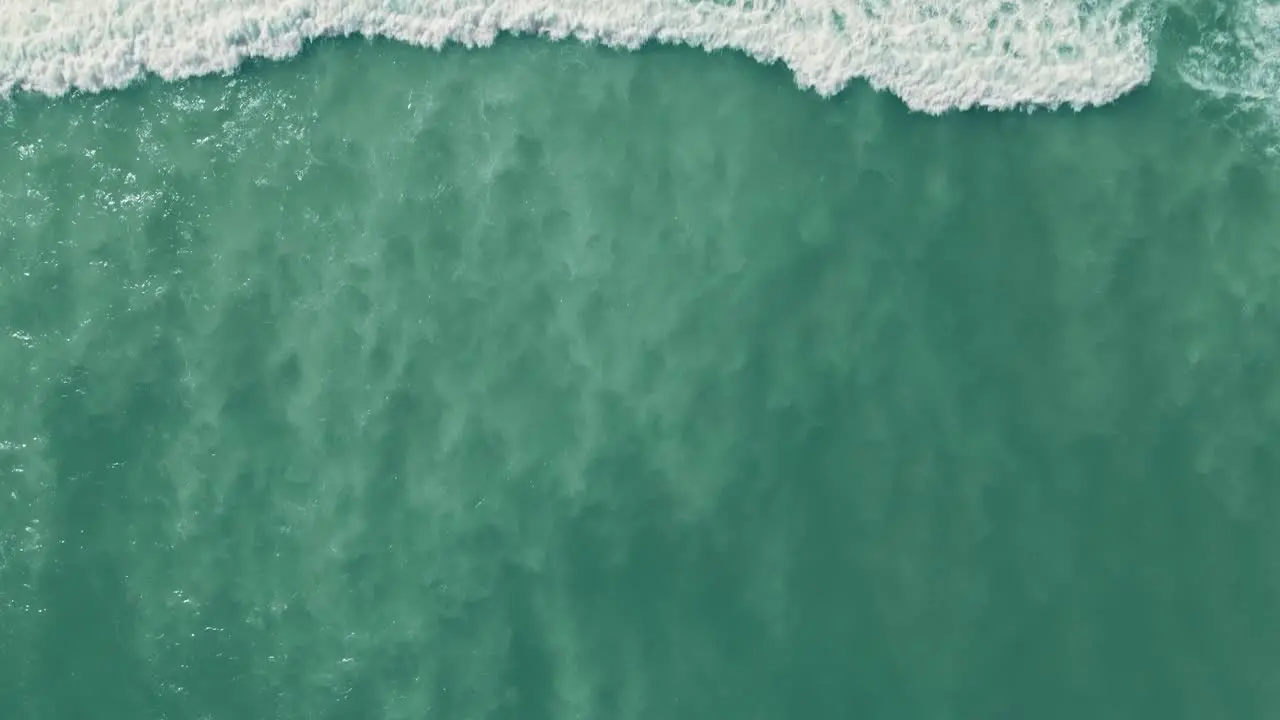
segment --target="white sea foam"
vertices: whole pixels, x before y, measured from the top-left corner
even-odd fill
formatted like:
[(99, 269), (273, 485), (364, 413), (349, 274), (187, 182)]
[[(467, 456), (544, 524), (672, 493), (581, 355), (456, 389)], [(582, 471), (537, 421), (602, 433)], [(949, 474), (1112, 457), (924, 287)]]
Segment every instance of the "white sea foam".
[(1149, 80), (1154, 60), (1140, 19), (1120, 7), (1084, 12), (1073, 0), (964, 0), (958, 3), (922, 0), (441, 0), (5, 0), (0, 5), (0, 95), (19, 89), (54, 95), (74, 89), (94, 91), (124, 86), (147, 71), (168, 79), (232, 70), (248, 57), (283, 58), (296, 54), (306, 40), (320, 36), (355, 34), (386, 37), (436, 49), (451, 41), (468, 46), (488, 46), (500, 32), (529, 33), (635, 48), (649, 41), (684, 44), (711, 50), (735, 48), (763, 62), (785, 61), (801, 85), (828, 96), (857, 76), (894, 93), (916, 110), (935, 112), (978, 106), (990, 108), (1104, 104)]

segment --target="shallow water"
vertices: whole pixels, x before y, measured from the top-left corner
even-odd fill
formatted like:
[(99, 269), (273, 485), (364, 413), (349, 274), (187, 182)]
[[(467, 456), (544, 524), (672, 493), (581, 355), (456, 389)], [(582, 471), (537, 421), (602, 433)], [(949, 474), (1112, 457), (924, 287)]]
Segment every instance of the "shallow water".
[(0, 473), (0, 644), (0, 707), (25, 718), (1148, 718), (1265, 717), (1279, 708), (1275, 561), (1280, 384), (1277, 380), (1279, 169), (1259, 148), (1265, 112), (1226, 113), (1172, 70), (1109, 106), (1078, 112), (920, 114), (859, 82), (832, 99), (796, 89), (791, 71), (731, 54), (652, 46), (633, 52), (507, 37), (488, 49), (430, 51), (384, 41), (325, 40), (288, 62), (253, 62), (233, 75), (146, 82), (103, 94), (14, 97), (0, 127)]

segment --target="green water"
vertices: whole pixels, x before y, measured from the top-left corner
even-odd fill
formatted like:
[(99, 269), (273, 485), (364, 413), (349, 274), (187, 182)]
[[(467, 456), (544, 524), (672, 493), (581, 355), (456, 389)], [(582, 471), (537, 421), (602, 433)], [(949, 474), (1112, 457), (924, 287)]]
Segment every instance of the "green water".
[(1280, 202), (1280, 171), (1169, 78), (1091, 112), (919, 115), (860, 85), (831, 100), (797, 90), (785, 69), (677, 48), (628, 53), (510, 38), (485, 51), (438, 53), (358, 40), (322, 42), (297, 59), (210, 78), (53, 99), (18, 96), (0, 110), (0, 718), (32, 719), (698, 719), (1087, 720), (1265, 718), (1280, 712), (1280, 484)]

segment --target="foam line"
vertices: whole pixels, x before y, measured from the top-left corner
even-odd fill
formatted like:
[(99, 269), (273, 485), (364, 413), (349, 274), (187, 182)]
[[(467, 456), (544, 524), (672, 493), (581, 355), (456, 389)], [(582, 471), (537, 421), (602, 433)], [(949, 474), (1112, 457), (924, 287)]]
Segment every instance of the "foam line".
[(1069, 0), (971, 0), (931, 3), (926, 0), (324, 0), (7, 0), (0, 4), (0, 95), (22, 90), (56, 96), (74, 89), (96, 91), (122, 87), (148, 72), (170, 80), (233, 70), (248, 57), (283, 59), (297, 53), (307, 40), (321, 36), (357, 34), (386, 37), (436, 49), (449, 42), (484, 47), (504, 32), (573, 38), (631, 49), (648, 42), (683, 44), (710, 50), (738, 49), (764, 63), (783, 61), (794, 73), (798, 85), (830, 96), (856, 77), (894, 93), (915, 110), (935, 113), (978, 106), (993, 109), (1068, 105), (1078, 107), (1107, 103), (1150, 79), (1154, 60), (1141, 22), (1117, 7), (1086, 12)]

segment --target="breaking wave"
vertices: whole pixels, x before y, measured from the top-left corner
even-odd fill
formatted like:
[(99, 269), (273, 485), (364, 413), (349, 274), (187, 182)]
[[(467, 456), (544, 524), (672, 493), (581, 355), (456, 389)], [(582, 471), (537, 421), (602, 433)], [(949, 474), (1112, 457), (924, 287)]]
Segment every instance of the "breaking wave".
[(895, 94), (913, 109), (933, 113), (974, 107), (1085, 106), (1107, 103), (1150, 79), (1153, 67), (1150, 14), (1127, 2), (1086, 6), (1063, 0), (971, 0), (962, 4), (907, 0), (152, 0), (8, 0), (0, 10), (0, 94), (19, 89), (54, 95), (74, 90), (94, 91), (122, 87), (148, 72), (170, 80), (234, 69), (246, 58), (287, 58), (316, 37), (355, 34), (385, 37), (427, 47), (489, 45), (501, 33), (538, 34), (631, 49), (652, 42), (741, 51), (764, 63), (783, 62), (792, 70), (799, 85), (830, 96), (856, 77)]
[(933, 114), (978, 107), (992, 109), (1103, 105), (1148, 82), (1153, 77), (1158, 36), (1170, 10), (1190, 15), (1196, 32), (1175, 62), (1176, 75), (1198, 90), (1280, 119), (1280, 5), (1250, 0), (1237, 6), (1206, 1), (1201, 8), (1139, 0), (969, 0), (960, 4), (927, 0), (10, 0), (0, 7), (0, 96), (18, 90), (50, 95), (120, 88), (149, 73), (170, 80), (233, 70), (248, 58), (289, 58), (315, 37), (355, 35), (388, 38), (430, 48), (489, 45), (502, 33), (532, 34), (634, 49), (648, 43), (683, 44), (708, 50), (736, 49), (764, 63), (785, 62), (800, 86), (831, 96), (857, 77), (898, 96), (912, 109)]

